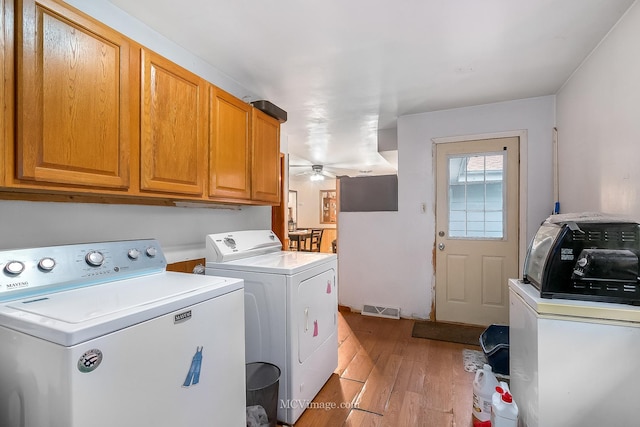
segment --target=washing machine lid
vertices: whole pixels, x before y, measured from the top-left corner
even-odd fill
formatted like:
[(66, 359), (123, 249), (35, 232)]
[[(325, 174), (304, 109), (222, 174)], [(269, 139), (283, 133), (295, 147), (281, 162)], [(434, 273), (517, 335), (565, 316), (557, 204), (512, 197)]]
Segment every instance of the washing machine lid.
[(274, 233), (270, 230), (242, 230), (233, 232), (220, 233), (207, 235), (206, 240), (206, 257), (207, 261), (223, 262), (244, 258), (252, 257), (263, 254), (278, 252), (282, 250), (282, 243)]
[(218, 296), (243, 288), (243, 281), (238, 279), (168, 272), (154, 274), (54, 293), (40, 295), (8, 302), (0, 306), (0, 325), (65, 346), (71, 346), (179, 310)]
[(314, 267), (327, 264), (327, 268), (337, 268), (337, 255), (324, 253), (293, 251), (277, 251), (279, 252), (270, 253), (246, 258), (242, 258), (224, 262), (218, 262), (207, 260), (207, 268), (212, 269), (217, 269), (272, 274), (293, 275)]

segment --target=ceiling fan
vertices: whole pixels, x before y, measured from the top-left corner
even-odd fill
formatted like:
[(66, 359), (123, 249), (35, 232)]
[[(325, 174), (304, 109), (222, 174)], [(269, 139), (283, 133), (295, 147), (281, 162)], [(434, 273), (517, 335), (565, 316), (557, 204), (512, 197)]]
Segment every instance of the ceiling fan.
[(290, 165), (290, 168), (305, 168), (306, 170), (295, 174), (296, 176), (309, 175), (311, 181), (320, 181), (325, 179), (325, 176), (332, 178), (336, 178), (336, 175), (325, 170), (324, 165), (315, 164), (313, 165)]
[(347, 164), (325, 164), (313, 163), (307, 160), (290, 155), (290, 165), (289, 163), (290, 176), (294, 176), (298, 177), (308, 175), (312, 181), (322, 181), (325, 177), (330, 178), (335, 178), (341, 176), (355, 176), (363, 172), (372, 172), (370, 171), (359, 171)]

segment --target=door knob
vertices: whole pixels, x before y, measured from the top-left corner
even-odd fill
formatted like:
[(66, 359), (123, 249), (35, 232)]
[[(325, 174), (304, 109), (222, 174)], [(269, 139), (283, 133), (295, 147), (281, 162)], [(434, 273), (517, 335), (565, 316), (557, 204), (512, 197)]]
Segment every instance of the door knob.
[(443, 243), (439, 243), (438, 245), (438, 249), (442, 251), (444, 250), (445, 246), (445, 244)]

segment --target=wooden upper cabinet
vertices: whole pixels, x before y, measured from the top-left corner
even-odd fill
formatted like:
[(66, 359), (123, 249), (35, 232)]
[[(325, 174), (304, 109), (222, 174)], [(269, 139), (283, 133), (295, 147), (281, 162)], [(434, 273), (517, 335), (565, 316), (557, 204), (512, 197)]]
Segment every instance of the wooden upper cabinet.
[(130, 49), (128, 40), (117, 32), (90, 19), (60, 2), (49, 0), (17, 0), (15, 9), (16, 23), (16, 178), (46, 183), (65, 184), (82, 187), (99, 187), (125, 190), (129, 187), (130, 126), (132, 114), (137, 113), (130, 103), (131, 86), (129, 64)]
[(209, 163), (210, 167), (209, 184), (209, 196), (215, 197), (250, 200), (251, 196), (251, 115), (252, 106), (218, 88), (211, 86), (210, 125), (210, 142)]
[(277, 120), (258, 110), (253, 107), (252, 124), (253, 143), (252, 146), (252, 200), (268, 202), (274, 204), (279, 203), (280, 199), (280, 124)]
[(182, 68), (167, 59), (148, 50), (142, 49), (141, 141), (140, 162), (141, 191), (164, 192), (197, 196), (204, 196), (207, 167), (208, 97), (208, 84), (205, 80)]
[(60, 0), (0, 0), (0, 126), (2, 133), (0, 144), (0, 187), (24, 190), (29, 194), (63, 191), (68, 194), (130, 196), (142, 199), (178, 199), (276, 205), (280, 201), (279, 122), (180, 66), (149, 50)]

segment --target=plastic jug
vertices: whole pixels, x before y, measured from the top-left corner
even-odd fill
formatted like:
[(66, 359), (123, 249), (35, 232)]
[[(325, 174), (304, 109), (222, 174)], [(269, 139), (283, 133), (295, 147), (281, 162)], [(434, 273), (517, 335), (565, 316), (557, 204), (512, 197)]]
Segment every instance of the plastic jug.
[(494, 374), (490, 365), (484, 364), (483, 368), (477, 370), (473, 383), (473, 427), (490, 427), (492, 397), (496, 389), (499, 384)]
[(517, 427), (518, 412), (518, 408), (510, 392), (507, 384), (501, 381), (500, 384), (496, 389), (492, 397), (491, 413), (491, 417), (490, 419), (492, 427)]

